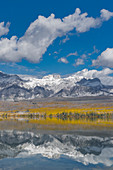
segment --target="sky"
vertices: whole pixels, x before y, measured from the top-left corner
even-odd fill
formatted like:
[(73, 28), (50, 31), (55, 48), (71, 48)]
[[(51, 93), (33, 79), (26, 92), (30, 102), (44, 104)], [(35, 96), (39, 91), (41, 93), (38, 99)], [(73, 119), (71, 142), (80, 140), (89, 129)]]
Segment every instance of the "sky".
[(98, 70), (102, 70), (106, 68), (113, 69), (113, 0), (59, 0), (55, 1), (51, 0), (5, 0), (1, 2), (0, 9), (0, 70), (7, 73), (14, 74), (25, 74), (39, 76), (43, 76), (49, 74), (58, 74), (63, 75), (72, 74), (78, 71), (85, 69), (91, 70), (94, 69)]

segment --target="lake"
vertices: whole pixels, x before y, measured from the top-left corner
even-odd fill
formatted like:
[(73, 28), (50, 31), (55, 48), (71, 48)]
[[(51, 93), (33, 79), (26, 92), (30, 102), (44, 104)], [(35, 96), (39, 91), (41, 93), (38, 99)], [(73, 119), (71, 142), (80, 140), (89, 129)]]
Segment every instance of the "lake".
[(0, 170), (28, 170), (32, 169), (50, 170), (77, 170), (83, 170), (90, 169), (88, 170), (105, 169), (113, 169), (113, 123), (112, 119), (100, 119), (88, 120), (82, 119), (78, 120), (72, 119), (65, 120), (61, 120), (53, 118), (44, 119), (44, 118), (40, 119), (34, 118), (20, 118), (16, 119), (12, 117), (11, 119), (5, 118), (1, 118), (0, 125)]

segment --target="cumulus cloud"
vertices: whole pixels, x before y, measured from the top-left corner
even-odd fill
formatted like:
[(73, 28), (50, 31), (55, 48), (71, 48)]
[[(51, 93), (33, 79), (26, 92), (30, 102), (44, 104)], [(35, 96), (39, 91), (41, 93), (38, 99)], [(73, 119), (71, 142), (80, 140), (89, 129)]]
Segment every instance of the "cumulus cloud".
[(101, 17), (103, 21), (108, 21), (112, 16), (113, 18), (113, 12), (111, 12), (105, 9), (102, 9), (101, 12), (101, 16), (99, 17)]
[(5, 25), (4, 21), (3, 23), (2, 21), (0, 24), (0, 37), (4, 35), (8, 34), (9, 30), (10, 23), (9, 22)]
[(110, 68), (106, 68), (100, 71), (96, 70), (91, 70), (85, 69), (76, 73), (75, 74), (80, 77), (88, 79), (97, 78), (99, 78), (104, 85), (113, 85), (113, 77), (109, 75), (113, 73), (113, 70), (109, 69)]
[(79, 58), (75, 61), (77, 62), (73, 65), (75, 66), (84, 65), (84, 60)]
[(16, 36), (12, 36), (14, 37), (11, 37), (11, 39), (3, 38), (0, 40), (0, 60), (5, 61), (7, 61), (12, 62), (10, 61), (16, 62), (20, 60), (21, 59), (19, 53), (18, 51), (17, 53), (18, 47), (17, 43), (18, 41), (18, 40)]
[(82, 76), (89, 79), (89, 78), (93, 78), (107, 76), (113, 73), (113, 70), (109, 69), (110, 68), (106, 68), (104, 69), (99, 71), (97, 70), (93, 70), (83, 69), (82, 71), (78, 71), (76, 74), (78, 75), (76, 76)]
[(83, 54), (80, 56), (82, 59), (86, 59), (87, 57), (87, 55), (85, 54)]
[[(82, 13), (78, 7), (73, 14), (63, 18), (64, 19), (55, 18), (55, 14), (52, 14), (47, 18), (43, 16), (39, 16), (33, 23), (31, 23), (24, 36), (18, 39), (18, 38), (14, 36), (9, 39), (5, 38), (0, 40), (0, 60), (11, 61), (17, 62), (24, 58), (29, 61), (32, 62), (38, 63), (47, 50), (47, 49), (53, 42), (57, 37), (61, 37), (65, 35), (69, 32), (73, 30), (77, 30), (75, 31), (81, 33), (88, 31), (92, 28), (96, 28), (100, 26), (103, 22), (109, 20), (112, 16), (113, 18), (113, 13), (108, 11), (104, 9), (100, 11), (100, 17), (96, 18), (90, 17), (89, 18), (87, 13), (80, 14)], [(8, 32), (9, 27), (8, 24), (5, 27), (3, 22), (1, 28), (3, 27), (4, 29), (6, 28), (1, 35), (9, 33)]]
[(102, 52), (100, 56), (99, 55), (97, 59), (92, 61), (92, 65), (95, 66), (105, 66), (113, 68), (113, 48), (107, 48), (106, 50)]
[(68, 63), (68, 60), (64, 57), (60, 57), (62, 58), (58, 59), (58, 62), (62, 62), (66, 64)]

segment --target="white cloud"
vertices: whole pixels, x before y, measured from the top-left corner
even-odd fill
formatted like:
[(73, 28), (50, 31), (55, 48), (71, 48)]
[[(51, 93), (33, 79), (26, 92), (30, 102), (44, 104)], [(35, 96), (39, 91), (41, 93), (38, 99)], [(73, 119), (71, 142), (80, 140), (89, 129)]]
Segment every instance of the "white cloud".
[(109, 69), (110, 68), (106, 68), (100, 71), (96, 70), (92, 70), (84, 69), (82, 71), (78, 71), (76, 74), (78, 75), (76, 76), (82, 76), (89, 79), (90, 78), (94, 78), (99, 77), (108, 76), (108, 75), (113, 73), (113, 70)]
[(56, 52), (55, 50), (54, 54), (58, 54), (57, 50)]
[(80, 33), (85, 32), (90, 30), (90, 28), (96, 28), (100, 26), (101, 26), (102, 22), (105, 21), (109, 20), (112, 16), (113, 18), (113, 12), (109, 12), (108, 10), (103, 9), (99, 12), (101, 13), (100, 17), (96, 18), (90, 17), (86, 17), (89, 15), (86, 13), (81, 14), (81, 12), (79, 8), (77, 8), (74, 14), (64, 18), (63, 21), (71, 27), (71, 26), (76, 29), (76, 31)]
[(95, 48), (97, 47), (95, 46), (93, 46), (93, 52), (87, 54), (90, 56), (96, 53), (99, 53), (99, 50)]
[(65, 57), (74, 56), (78, 56), (78, 54), (76, 50), (74, 53), (70, 53)]
[(9, 22), (5, 25), (4, 21), (3, 23), (2, 21), (0, 24), (0, 37), (4, 35), (8, 34), (9, 30), (10, 23)]
[(58, 62), (62, 62), (66, 64), (68, 63), (68, 60), (66, 58), (62, 57), (59, 59), (58, 58)]
[(91, 70), (85, 69), (76, 73), (75, 73), (77, 77), (80, 76), (78, 77), (89, 79), (95, 78), (99, 78), (104, 85), (113, 85), (113, 77), (109, 75), (113, 73), (113, 70), (109, 69), (110, 68), (106, 68), (100, 71), (96, 70)]
[(16, 36), (13, 36), (11, 39), (3, 38), (0, 40), (0, 60), (5, 61), (7, 61), (11, 62), (11, 61), (15, 62), (20, 60), (21, 58), (18, 51), (17, 52), (18, 48), (18, 40)]
[(63, 43), (63, 44), (67, 42), (67, 41), (71, 39), (66, 35), (66, 37), (62, 40), (61, 40), (59, 44)]
[(95, 66), (105, 66), (113, 68), (113, 48), (107, 48), (106, 50), (102, 52), (100, 56), (99, 55), (97, 59), (92, 61), (92, 65)]
[(102, 9), (101, 12), (101, 16), (99, 17), (101, 17), (103, 21), (108, 21), (112, 16), (113, 18), (113, 12), (111, 12), (105, 9)]
[(87, 57), (87, 55), (85, 54), (83, 54), (80, 56), (82, 59), (86, 59)]
[[(97, 18), (90, 17), (86, 16), (89, 14), (85, 13), (81, 14), (81, 12), (79, 8), (77, 8), (74, 14), (68, 16), (62, 19), (57, 18), (56, 19), (54, 14), (52, 14), (47, 18), (43, 16), (39, 16), (29, 27), (25, 33), (25, 35), (19, 39), (18, 38), (14, 36), (10, 39), (5, 38), (0, 40), (0, 60), (11, 61), (17, 62), (24, 58), (29, 61), (38, 63), (47, 50), (47, 49), (53, 42), (57, 37), (60, 37), (65, 35), (69, 32), (75, 29), (77, 32), (82, 33), (88, 31), (92, 28), (95, 28), (100, 27), (103, 21), (107, 21), (109, 19), (113, 16), (113, 13), (108, 11), (104, 9), (100, 11), (101, 15)], [(9, 32), (8, 23), (5, 27), (3, 22), (1, 28), (5, 28), (5, 31), (1, 31), (1, 35), (6, 34)]]
[(84, 65), (84, 60), (79, 58), (75, 61), (77, 62), (73, 65), (75, 66)]

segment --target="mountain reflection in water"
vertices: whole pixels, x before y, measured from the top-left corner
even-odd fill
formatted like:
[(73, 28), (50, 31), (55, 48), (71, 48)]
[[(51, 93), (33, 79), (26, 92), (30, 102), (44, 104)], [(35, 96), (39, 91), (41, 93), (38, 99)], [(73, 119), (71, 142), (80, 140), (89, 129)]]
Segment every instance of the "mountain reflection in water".
[(65, 156), (76, 161), (77, 162), (84, 164), (86, 166), (90, 164), (96, 165), (101, 164), (105, 166), (113, 166), (113, 137), (106, 137), (88, 136), (84, 136), (73, 134), (46, 134), (36, 133), (24, 131), (25, 132), (19, 131), (7, 131), (3, 130), (5, 131), (0, 131), (0, 159), (7, 158), (7, 157), (18, 158), (25, 158), (36, 155), (40, 154), (44, 157), (51, 159), (60, 159), (60, 157)]
[(68, 119), (64, 120), (62, 119), (58, 119), (54, 117), (50, 118), (43, 118), (45, 117), (40, 118), (34, 117), (30, 118), (24, 117), (15, 117), (5, 118), (1, 117), (0, 126), (0, 170), (10, 170), (8, 169), (15, 170), (28, 170), (32, 169), (50, 170), (57, 170), (57, 169), (62, 170), (68, 170), (72, 169), (73, 170), (77, 169), (81, 170), (88, 169), (86, 170), (99, 169), (106, 169), (110, 168), (113, 169), (113, 119), (107, 119), (103, 118), (99, 119), (83, 119), (85, 118), (79, 119)]

